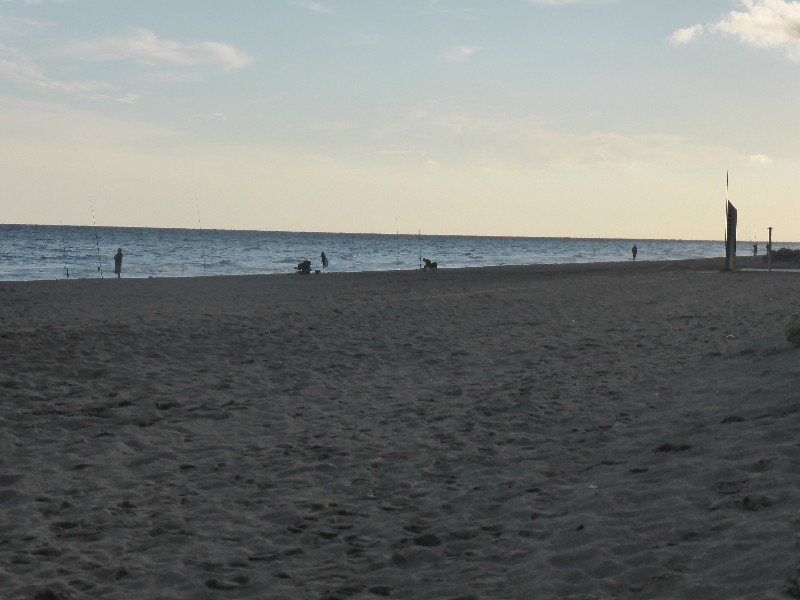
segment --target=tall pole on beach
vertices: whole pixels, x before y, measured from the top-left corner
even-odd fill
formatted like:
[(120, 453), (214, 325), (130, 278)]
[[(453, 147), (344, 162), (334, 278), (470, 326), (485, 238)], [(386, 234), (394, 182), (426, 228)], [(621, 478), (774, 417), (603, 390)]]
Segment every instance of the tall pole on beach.
[(773, 227), (769, 226), (768, 229), (769, 235), (769, 239), (767, 247), (768, 261), (768, 271), (771, 272), (771, 265), (772, 243), (772, 233)]
[(728, 235), (730, 228), (730, 217), (729, 210), (730, 212), (729, 191), (729, 171), (726, 170), (725, 206), (725, 214), (726, 224), (724, 240), (725, 240), (725, 257), (724, 270), (730, 270), (730, 247)]
[(89, 200), (90, 202), (91, 215), (92, 213), (93, 226), (95, 237), (97, 253), (98, 261), (98, 271), (103, 279), (102, 264), (99, 245), (99, 238), (97, 232), (97, 228), (95, 215), (93, 206), (93, 202), (90, 196)]

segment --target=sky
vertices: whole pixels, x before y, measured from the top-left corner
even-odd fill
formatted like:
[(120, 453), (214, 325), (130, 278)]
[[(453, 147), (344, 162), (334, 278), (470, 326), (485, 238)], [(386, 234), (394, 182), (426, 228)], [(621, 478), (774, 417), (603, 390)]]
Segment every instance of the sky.
[(726, 194), (739, 211), (739, 239), (764, 240), (771, 225), (775, 240), (800, 241), (800, 104), (800, 0), (158, 0), (0, 0), (0, 223), (22, 223), (391, 233), (697, 239), (723, 239)]

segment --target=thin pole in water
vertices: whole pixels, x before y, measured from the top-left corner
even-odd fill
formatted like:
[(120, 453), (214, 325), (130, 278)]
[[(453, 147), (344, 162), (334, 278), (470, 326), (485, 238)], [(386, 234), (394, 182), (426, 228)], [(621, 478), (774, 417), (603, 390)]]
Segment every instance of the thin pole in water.
[(421, 242), (421, 227), (418, 231), (418, 239), (419, 259), (419, 268), (422, 269), (422, 263)]
[(60, 225), (62, 241), (64, 261), (66, 277), (68, 278), (70, 277), (67, 258), (66, 237), (65, 239), (64, 228), (63, 223), (60, 222)]
[(201, 258), (203, 262), (204, 273), (206, 269), (206, 262), (204, 252), (204, 247), (203, 230), (200, 217), (199, 201), (196, 194), (195, 195), (198, 222), (200, 234), (201, 252)]
[(98, 271), (100, 272), (101, 278), (103, 278), (102, 265), (99, 244), (99, 238), (97, 233), (97, 229), (95, 215), (91, 196), (89, 199), (94, 229), (96, 245), (98, 261)]
[(396, 215), (395, 222), (396, 227), (395, 244), (396, 245), (395, 252), (396, 250), (395, 264), (398, 265), (402, 263), (402, 249), (399, 234), (398, 218)]
[(769, 235), (769, 239), (767, 247), (768, 259), (768, 271), (771, 272), (771, 266), (772, 244), (772, 233), (773, 227), (769, 226), (771, 227), (768, 227)]
[(724, 269), (728, 271), (730, 263), (730, 250), (728, 241), (729, 223), (729, 171), (726, 170), (725, 206), (725, 222), (726, 222), (724, 234), (725, 254), (725, 262)]

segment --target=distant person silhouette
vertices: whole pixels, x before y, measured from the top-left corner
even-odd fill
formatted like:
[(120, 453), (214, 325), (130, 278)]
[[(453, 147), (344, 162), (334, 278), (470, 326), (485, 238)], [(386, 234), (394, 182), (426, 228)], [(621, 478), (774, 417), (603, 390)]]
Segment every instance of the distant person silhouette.
[(121, 248), (119, 248), (114, 258), (115, 265), (114, 270), (114, 274), (115, 272), (120, 279), (121, 274), (122, 262), (123, 254)]
[(322, 252), (321, 255), (321, 259), (323, 268), (327, 268), (329, 263), (328, 264), (328, 260), (324, 252)]
[(757, 255), (758, 250), (758, 246), (757, 244), (753, 244), (753, 254), (754, 256)]
[(634, 261), (635, 261), (637, 256), (638, 250), (636, 245), (633, 245), (632, 250), (631, 248), (633, 262)]

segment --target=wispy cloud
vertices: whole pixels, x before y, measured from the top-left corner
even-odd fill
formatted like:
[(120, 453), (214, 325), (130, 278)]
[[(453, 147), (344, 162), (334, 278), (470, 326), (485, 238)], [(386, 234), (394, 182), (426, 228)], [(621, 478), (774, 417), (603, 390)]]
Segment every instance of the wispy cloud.
[(688, 44), (702, 34), (703, 30), (703, 26), (699, 24), (693, 26), (677, 30), (670, 35), (670, 41), (675, 44)]
[(783, 50), (787, 56), (795, 60), (800, 60), (800, 2), (791, 0), (739, 0), (744, 10), (730, 12), (717, 22), (706, 25), (699, 24), (675, 31), (670, 37), (671, 42), (678, 44), (689, 43), (703, 33), (728, 35), (737, 38), (743, 43), (750, 46)]
[(10, 17), (5, 15), (0, 15), (0, 33), (8, 34), (16, 36), (24, 36), (34, 31), (41, 30), (51, 25), (31, 18)]
[(459, 63), (467, 62), (474, 54), (481, 49), (477, 47), (459, 46), (441, 55), (442, 59), (448, 62)]
[(120, 103), (130, 104), (134, 104), (139, 100), (140, 96), (139, 94), (126, 94), (126, 95), (115, 100)]
[(317, 2), (305, 1), (299, 1), (294, 4), (301, 8), (306, 9), (319, 14), (330, 14), (334, 11), (327, 6)]
[(752, 155), (748, 158), (750, 158), (750, 163), (754, 165), (770, 165), (773, 161), (771, 157), (761, 154), (756, 155)]
[(414, 139), (414, 132), (424, 131), (426, 147), (431, 150), (430, 140), (435, 139), (438, 147), (458, 148), (458, 152), (480, 153), (482, 148), (492, 148), (494, 152), (521, 158), (533, 164), (556, 166), (602, 167), (628, 167), (634, 164), (697, 164), (712, 163), (722, 156), (731, 162), (752, 160), (749, 155), (744, 155), (731, 148), (697, 142), (689, 137), (673, 134), (651, 133), (629, 133), (616, 131), (570, 132), (536, 118), (519, 118), (486, 115), (479, 116), (458, 112), (439, 111), (435, 109), (419, 108), (391, 126), (375, 133), (386, 143)]
[(0, 44), (0, 76), (14, 82), (35, 87), (42, 89), (72, 93), (93, 92), (105, 88), (103, 84), (95, 82), (64, 82), (48, 77), (40, 67), (16, 49)]
[(228, 44), (219, 42), (198, 42), (185, 44), (176, 41), (159, 39), (154, 33), (144, 29), (135, 29), (130, 37), (112, 38), (91, 42), (78, 42), (66, 47), (64, 54), (89, 61), (123, 61), (128, 60), (150, 65), (162, 62), (188, 66), (217, 66), (227, 69), (241, 69), (252, 63), (251, 57), (244, 52)]

